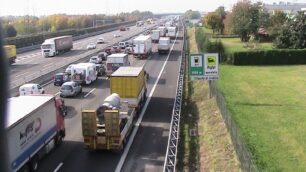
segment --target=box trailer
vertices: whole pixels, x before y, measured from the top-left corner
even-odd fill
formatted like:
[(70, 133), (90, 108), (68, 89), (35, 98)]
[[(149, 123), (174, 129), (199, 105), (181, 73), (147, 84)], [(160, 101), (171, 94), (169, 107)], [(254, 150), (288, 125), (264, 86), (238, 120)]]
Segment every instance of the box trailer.
[(46, 57), (50, 57), (55, 56), (61, 53), (63, 53), (69, 51), (73, 48), (73, 43), (72, 36), (70, 35), (66, 36), (64, 36), (47, 39), (44, 42), (41, 46), (41, 51), (43, 56)]
[(170, 38), (168, 37), (161, 37), (158, 44), (158, 52), (159, 54), (164, 53), (168, 53), (170, 50), (170, 45), (171, 47), (170, 43), (171, 45)]
[(148, 58), (152, 51), (152, 43), (151, 36), (149, 35), (142, 35), (140, 36), (139, 36), (133, 40), (133, 56), (135, 57)]
[(106, 66), (106, 75), (109, 76), (119, 68), (119, 67), (124, 66), (130, 66), (130, 63), (128, 58), (128, 54), (119, 53), (117, 54), (112, 54), (108, 56), (107, 55)]
[(167, 36), (171, 38), (169, 39), (174, 39), (176, 37), (176, 33), (177, 29), (176, 27), (167, 27)]
[(62, 100), (51, 95), (43, 95), (35, 96), (25, 96), (15, 97), (8, 99), (8, 111), (6, 115), (7, 119), (5, 125), (8, 138), (8, 149), (10, 166), (12, 171), (21, 171), (25, 170), (36, 171), (38, 167), (39, 158), (43, 155), (49, 153), (55, 146), (60, 144), (65, 136), (65, 128), (64, 121), (65, 111), (64, 104)]
[(166, 27), (162, 26), (161, 26), (156, 29), (160, 30), (160, 37), (162, 37), (166, 36), (166, 31), (167, 31)]
[(160, 31), (158, 30), (152, 30), (152, 35), (151, 36), (152, 42), (158, 43), (160, 36)]

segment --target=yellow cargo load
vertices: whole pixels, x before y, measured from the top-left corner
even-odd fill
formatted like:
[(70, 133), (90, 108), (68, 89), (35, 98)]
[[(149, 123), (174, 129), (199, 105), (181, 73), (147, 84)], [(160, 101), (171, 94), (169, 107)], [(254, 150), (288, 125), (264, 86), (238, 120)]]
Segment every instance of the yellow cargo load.
[(128, 66), (130, 67), (121, 67), (118, 69), (111, 75), (110, 80), (110, 92), (119, 94), (121, 98), (138, 98), (139, 95), (142, 90), (145, 86), (145, 81), (146, 83), (144, 68), (142, 67), (132, 67)]
[(14, 45), (6, 45), (3, 47), (4, 49), (6, 57), (9, 59), (10, 64), (11, 64), (15, 63), (16, 57), (16, 46)]

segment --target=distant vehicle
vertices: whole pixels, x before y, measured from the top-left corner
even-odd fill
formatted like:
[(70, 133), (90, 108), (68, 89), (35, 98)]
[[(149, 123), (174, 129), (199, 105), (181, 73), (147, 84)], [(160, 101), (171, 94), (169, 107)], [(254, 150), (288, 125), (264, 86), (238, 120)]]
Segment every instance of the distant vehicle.
[(68, 97), (75, 96), (81, 93), (82, 91), (82, 87), (79, 83), (72, 81), (68, 81), (70, 82), (65, 82), (61, 87), (60, 92), (60, 96), (63, 97)]
[(105, 54), (106, 53), (109, 55), (113, 54), (112, 53), (112, 47), (109, 47), (105, 48), (104, 52), (105, 50)]
[(160, 30), (160, 37), (165, 37), (166, 35), (166, 31), (167, 31), (166, 27), (160, 26), (162, 27), (158, 27), (158, 30)]
[(66, 68), (65, 73), (67, 73), (69, 76), (71, 73), (71, 69), (72, 65), (70, 65)]
[(117, 38), (121, 36), (120, 34), (114, 34), (114, 37)]
[(34, 96), (22, 96), (9, 98), (7, 101), (7, 109), (5, 126), (7, 137), (9, 162), (10, 171), (37, 171), (39, 164), (39, 160), (53, 149), (61, 144), (65, 135), (65, 126), (64, 117), (66, 113), (64, 103), (61, 98), (56, 98), (52, 95), (38, 95)]
[(98, 55), (98, 57), (102, 59), (102, 61), (106, 61), (108, 54), (105, 52), (99, 52)]
[(98, 56), (94, 56), (90, 58), (89, 63), (101, 64), (102, 62), (102, 58), (99, 58)]
[(90, 84), (96, 80), (97, 78), (97, 74), (95, 64), (91, 63), (78, 63), (80, 64), (76, 64), (72, 65), (71, 70), (71, 80), (82, 84)]
[(147, 35), (149, 36), (140, 36), (134, 39), (133, 42), (134, 45), (133, 50), (133, 56), (135, 57), (139, 57), (144, 58), (149, 57), (150, 53), (151, 55), (152, 49), (152, 45), (151, 36)]
[(96, 44), (92, 43), (91, 43), (87, 45), (87, 50), (94, 49), (96, 48)]
[(103, 37), (100, 37), (99, 39), (98, 37), (97, 44), (101, 44), (105, 43), (105, 41)]
[(176, 35), (176, 29), (177, 31), (176, 27), (167, 27), (167, 36), (171, 38), (169, 39), (174, 39)]
[(129, 44), (125, 49), (125, 53), (130, 54), (134, 53), (133, 52), (133, 49), (134, 45), (133, 44)]
[(126, 43), (124, 42), (119, 42), (119, 44), (118, 44), (121, 49), (125, 49), (126, 47)]
[(69, 51), (73, 48), (73, 43), (72, 36), (70, 35), (68, 36), (64, 36), (47, 39), (42, 43), (41, 48), (42, 55), (45, 57), (50, 57), (58, 55), (58, 54), (63, 53)]
[(71, 80), (70, 79), (70, 78), (68, 74), (64, 73), (58, 73), (54, 75), (54, 77), (53, 81), (55, 86), (58, 86), (56, 85), (60, 86), (64, 83)]
[(9, 61), (9, 64), (12, 64), (16, 62), (16, 53), (17, 55), (16, 50), (16, 46), (14, 45), (6, 45), (3, 47), (4, 49), (5, 54)]
[(130, 64), (128, 57), (128, 54), (124, 54), (120, 53), (121, 54), (114, 54), (110, 55), (107, 57), (106, 66), (106, 74), (109, 75), (111, 74), (119, 68), (119, 67), (124, 66), (129, 66)]
[(39, 94), (43, 94), (45, 93), (44, 89), (38, 84), (30, 83), (29, 84), (25, 84), (19, 87), (19, 94), (20, 96), (27, 95)]
[(160, 36), (160, 30), (152, 30), (152, 36), (151, 34), (152, 42), (158, 43)]
[(159, 54), (164, 53), (168, 53), (170, 50), (170, 38), (168, 37), (160, 37), (158, 45), (158, 52)]
[(104, 65), (100, 64), (95, 64), (97, 73), (98, 76), (102, 76), (105, 75), (106, 70)]
[(136, 24), (137, 27), (141, 27), (144, 23), (143, 21), (137, 21)]
[(121, 52), (120, 51), (119, 45), (113, 45), (112, 48), (113, 52), (117, 53)]
[(126, 31), (126, 27), (122, 26), (118, 29), (121, 31)]

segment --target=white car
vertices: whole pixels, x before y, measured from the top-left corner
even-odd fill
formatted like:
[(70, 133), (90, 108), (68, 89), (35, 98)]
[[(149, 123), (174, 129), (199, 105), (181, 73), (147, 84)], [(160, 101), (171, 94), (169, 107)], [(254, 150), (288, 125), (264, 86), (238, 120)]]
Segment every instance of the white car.
[(87, 45), (87, 50), (94, 49), (96, 48), (96, 44), (92, 43), (91, 43)]
[(90, 58), (89, 62), (91, 63), (98, 64), (102, 63), (102, 58), (99, 58), (98, 56), (94, 56)]
[(25, 95), (40, 94), (44, 94), (45, 92), (43, 88), (38, 84), (31, 83), (29, 84), (25, 84), (21, 86), (20, 86), (19, 90), (19, 94), (20, 96)]
[(98, 37), (97, 44), (101, 44), (105, 43), (105, 41), (103, 37), (100, 37), (99, 39)]
[(119, 34), (114, 34), (115, 39), (116, 38), (122, 36)]

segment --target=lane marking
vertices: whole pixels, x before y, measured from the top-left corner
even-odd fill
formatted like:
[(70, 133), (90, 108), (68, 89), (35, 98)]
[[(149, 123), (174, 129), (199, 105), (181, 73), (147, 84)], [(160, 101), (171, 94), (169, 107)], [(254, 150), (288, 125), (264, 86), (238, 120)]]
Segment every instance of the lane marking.
[(44, 87), (48, 85), (53, 82), (53, 79), (51, 80), (46, 83), (40, 86)]
[(84, 98), (85, 98), (91, 94), (92, 92), (96, 90), (96, 88), (93, 89), (84, 96)]
[(177, 41), (178, 32), (174, 41), (166, 59), (158, 76), (156, 81), (155, 82), (143, 108), (142, 109), (140, 116), (135, 125), (135, 127), (131, 134), (131, 135), (127, 144), (117, 166), (115, 170), (115, 172), (120, 172), (122, 167), (124, 163), (131, 146), (133, 141), (134, 141), (134, 137), (135, 137), (141, 122), (147, 108), (153, 94), (155, 90), (160, 78), (163, 73), (165, 67), (167, 63), (176, 41)]
[(57, 172), (61, 167), (63, 164), (63, 162), (61, 162), (56, 168), (53, 172)]
[(55, 63), (50, 63), (48, 64), (43, 66), (43, 68), (53, 65)]
[(16, 78), (21, 76), (24, 75), (25, 75), (29, 72), (25, 72), (21, 74), (15, 76)]

